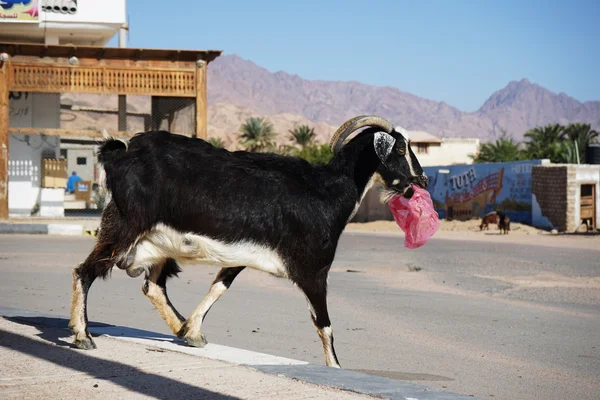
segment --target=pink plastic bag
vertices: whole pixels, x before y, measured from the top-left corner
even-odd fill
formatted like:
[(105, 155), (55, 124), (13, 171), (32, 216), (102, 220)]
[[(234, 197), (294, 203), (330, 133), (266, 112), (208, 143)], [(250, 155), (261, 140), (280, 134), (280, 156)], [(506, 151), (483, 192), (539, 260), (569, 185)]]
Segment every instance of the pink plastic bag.
[(438, 215), (434, 208), (430, 195), (427, 190), (421, 188), (413, 185), (414, 192), (413, 196), (409, 199), (399, 195), (394, 196), (388, 204), (397, 224), (406, 233), (404, 245), (408, 248), (413, 249), (423, 246), (429, 238), (433, 236), (439, 227)]

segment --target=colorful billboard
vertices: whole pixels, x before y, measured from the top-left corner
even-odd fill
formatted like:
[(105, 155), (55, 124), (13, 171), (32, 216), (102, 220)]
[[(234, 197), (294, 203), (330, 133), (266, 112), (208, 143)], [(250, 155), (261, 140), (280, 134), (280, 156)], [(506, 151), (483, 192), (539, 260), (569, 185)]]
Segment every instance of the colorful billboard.
[(38, 6), (39, 0), (0, 0), (0, 22), (39, 22), (39, 13)]
[(532, 177), (531, 173), (533, 165), (541, 165), (541, 160), (530, 160), (517, 162), (443, 166), (423, 168), (429, 179), (428, 191), (430, 192), (436, 210), (441, 218), (460, 220), (479, 218), (492, 211), (504, 210), (513, 221), (531, 224), (532, 220)]

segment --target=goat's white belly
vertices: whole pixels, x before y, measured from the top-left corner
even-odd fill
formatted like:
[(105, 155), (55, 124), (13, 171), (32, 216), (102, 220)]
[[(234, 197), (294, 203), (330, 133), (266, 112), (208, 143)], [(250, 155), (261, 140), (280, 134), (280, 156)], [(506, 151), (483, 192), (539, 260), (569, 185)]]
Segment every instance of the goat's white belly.
[(133, 261), (127, 269), (135, 271), (141, 269), (146, 270), (168, 258), (172, 258), (183, 263), (199, 262), (216, 264), (222, 267), (233, 267), (244, 266), (260, 270), (281, 277), (287, 277), (287, 272), (283, 261), (277, 252), (273, 249), (247, 241), (242, 241), (228, 244), (208, 237), (191, 233), (183, 233), (163, 224), (158, 224), (154, 229), (138, 239), (130, 251), (133, 256)]

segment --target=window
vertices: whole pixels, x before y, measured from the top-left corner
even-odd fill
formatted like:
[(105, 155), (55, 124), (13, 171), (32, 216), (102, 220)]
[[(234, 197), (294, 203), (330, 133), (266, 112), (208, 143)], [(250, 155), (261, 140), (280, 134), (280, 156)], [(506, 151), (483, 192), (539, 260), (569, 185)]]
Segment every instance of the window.
[(593, 196), (593, 185), (587, 184), (583, 184), (585, 185), (581, 185), (581, 197), (584, 197)]
[(418, 143), (417, 146), (417, 153), (420, 154), (427, 154), (428, 152), (429, 145), (424, 143)]
[(77, 165), (86, 165), (87, 163), (87, 157), (77, 157)]

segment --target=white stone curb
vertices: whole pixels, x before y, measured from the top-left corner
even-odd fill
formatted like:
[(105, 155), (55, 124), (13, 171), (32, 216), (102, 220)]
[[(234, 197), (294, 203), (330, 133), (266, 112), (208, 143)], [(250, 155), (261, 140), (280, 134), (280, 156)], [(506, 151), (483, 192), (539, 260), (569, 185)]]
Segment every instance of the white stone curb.
[(308, 365), (308, 362), (281, 357), (247, 350), (209, 343), (203, 348), (196, 348), (187, 346), (179, 339), (172, 336), (162, 335), (130, 328), (120, 327), (89, 327), (89, 331), (96, 335), (102, 335), (116, 339), (134, 343), (163, 349), (211, 359), (223, 361), (238, 365), (244, 364), (249, 365)]
[(48, 235), (74, 236), (83, 236), (83, 226), (79, 224), (54, 224), (50, 223), (52, 224), (47, 224), (48, 230)]

